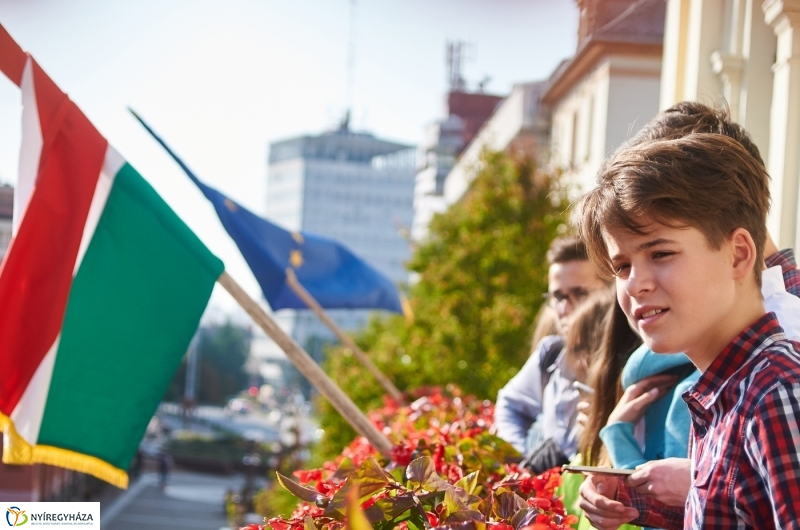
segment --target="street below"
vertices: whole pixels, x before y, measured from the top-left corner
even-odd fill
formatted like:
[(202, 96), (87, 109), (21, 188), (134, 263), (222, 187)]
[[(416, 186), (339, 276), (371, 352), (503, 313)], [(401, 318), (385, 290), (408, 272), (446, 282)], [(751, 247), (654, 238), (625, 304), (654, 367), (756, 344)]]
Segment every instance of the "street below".
[(195, 530), (217, 530), (229, 527), (225, 511), (225, 496), (228, 491), (240, 492), (246, 478), (242, 474), (218, 475), (193, 472), (177, 471), (169, 475), (166, 488), (162, 491), (158, 483), (158, 474), (151, 472), (144, 473), (128, 489), (115, 499), (107, 503), (101, 503), (101, 529), (106, 530), (162, 530), (182, 528), (191, 528)]

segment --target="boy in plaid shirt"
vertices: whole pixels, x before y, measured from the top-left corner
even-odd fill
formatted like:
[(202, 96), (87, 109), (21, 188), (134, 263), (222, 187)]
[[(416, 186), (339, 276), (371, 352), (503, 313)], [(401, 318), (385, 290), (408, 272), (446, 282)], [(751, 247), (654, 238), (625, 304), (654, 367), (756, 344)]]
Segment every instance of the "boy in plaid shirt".
[(607, 162), (598, 178), (598, 187), (583, 197), (576, 210), (576, 220), (591, 258), (601, 271), (615, 278), (619, 302), (633, 326), (653, 351), (666, 354), (684, 351), (703, 375), (684, 396), (691, 412), (692, 487), (684, 510), (666, 506), (627, 487), (620, 479), (592, 475), (582, 487), (580, 507), (599, 530), (613, 529), (626, 522), (661, 528), (800, 528), (800, 344), (787, 340), (773, 313), (765, 313), (760, 287), (769, 200), (768, 177), (764, 169), (736, 140), (718, 134), (691, 134), (678, 139), (652, 141), (621, 149)]

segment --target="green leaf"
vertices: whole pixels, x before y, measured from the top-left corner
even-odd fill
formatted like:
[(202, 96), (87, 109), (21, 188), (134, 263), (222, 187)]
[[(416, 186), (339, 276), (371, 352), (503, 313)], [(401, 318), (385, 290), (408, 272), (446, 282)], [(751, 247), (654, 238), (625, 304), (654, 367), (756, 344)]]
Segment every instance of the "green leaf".
[(279, 483), (287, 490), (297, 497), (304, 501), (311, 503), (315, 503), (321, 499), (327, 499), (324, 495), (320, 494), (317, 490), (303, 486), (295, 482), (276, 471), (276, 475)]
[(495, 494), (493, 490), (489, 489), (486, 497), (480, 502), (478, 509), (488, 520), (491, 515), (495, 499)]
[(506, 521), (508, 521), (514, 517), (516, 513), (527, 508), (527, 503), (521, 497), (514, 493), (509, 491), (505, 491), (496, 495), (492, 510), (493, 514), (499, 519)]
[(516, 513), (511, 520), (511, 524), (515, 529), (524, 527), (528, 525), (533, 522), (538, 514), (541, 513), (538, 509), (530, 508), (530, 507)]
[(469, 494), (473, 494), (478, 484), (479, 472), (475, 471), (466, 475), (456, 482), (455, 486), (459, 487), (463, 489)]
[(406, 521), (409, 530), (426, 530), (428, 522), (426, 516), (412, 510), (412, 514)]
[(461, 510), (467, 510), (468, 506), (464, 503), (461, 497), (455, 489), (451, 487), (446, 490), (443, 503), (448, 515), (449, 514), (452, 514)]
[(413, 494), (405, 494), (394, 497), (389, 497), (378, 500), (375, 504), (364, 511), (366, 516), (370, 523), (374, 524), (385, 521), (390, 521), (395, 520), (415, 505), (413, 498)]
[(360, 504), (356, 495), (351, 495), (348, 501), (347, 511), (348, 519), (348, 528), (352, 530), (374, 530), (371, 524), (370, 524), (360, 506)]
[(344, 485), (334, 496), (328, 506), (326, 513), (339, 512), (347, 505), (347, 496), (352, 488), (357, 486), (359, 489), (359, 501), (360, 503), (383, 489), (389, 484), (394, 482), (394, 478), (382, 468), (374, 458), (367, 458), (359, 468), (348, 477)]
[(314, 523), (313, 518), (309, 515), (307, 515), (304, 519), (304, 530), (318, 530), (318, 529)]
[(477, 511), (468, 509), (465, 509), (451, 514), (447, 516), (446, 521), (448, 523), (457, 523), (470, 521), (475, 522), (485, 522), (485, 518), (483, 514)]
[(431, 492), (445, 490), (451, 485), (444, 480), (436, 473), (433, 461), (430, 457), (421, 457), (411, 462), (406, 469), (406, 476), (410, 483), (416, 488), (422, 488)]
[(333, 475), (332, 478), (336, 480), (343, 480), (349, 475), (356, 469), (354, 464), (351, 458), (347, 457), (342, 460), (342, 461), (336, 471)]
[(397, 483), (402, 483), (404, 479), (405, 475), (405, 469), (401, 467), (398, 467), (393, 469), (389, 472), (390, 474)]

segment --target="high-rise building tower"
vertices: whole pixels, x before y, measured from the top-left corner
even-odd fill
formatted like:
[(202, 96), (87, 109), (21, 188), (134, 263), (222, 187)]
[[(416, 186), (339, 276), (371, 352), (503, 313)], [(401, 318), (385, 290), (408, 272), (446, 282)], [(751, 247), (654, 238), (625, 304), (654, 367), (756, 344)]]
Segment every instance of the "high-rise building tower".
[[(307, 231), (332, 238), (344, 244), (395, 282), (404, 283), (409, 279), (404, 264), (410, 257), (409, 231), (412, 224), (416, 151), (410, 146), (379, 139), (370, 134), (352, 132), (346, 117), (338, 130), (315, 136), (305, 136), (274, 142), (270, 146), (266, 199), (266, 217), (287, 229)], [(275, 315), (282, 325), (299, 344), (315, 354), (321, 351), (321, 344), (334, 336), (310, 311), (294, 311), (284, 310)], [(370, 310), (336, 310), (328, 312), (343, 329), (354, 330), (365, 325)]]

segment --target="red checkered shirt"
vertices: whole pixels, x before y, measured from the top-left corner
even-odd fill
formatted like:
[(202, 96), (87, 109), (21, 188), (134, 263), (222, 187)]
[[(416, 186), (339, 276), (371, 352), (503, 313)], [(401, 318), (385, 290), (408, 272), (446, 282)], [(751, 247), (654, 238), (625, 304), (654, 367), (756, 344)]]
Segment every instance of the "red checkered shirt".
[(796, 296), (800, 297), (800, 271), (798, 271), (796, 260), (792, 249), (784, 249), (772, 255), (765, 260), (767, 268), (775, 266), (781, 266), (786, 291)]
[(618, 500), (639, 510), (641, 516), (633, 523), (653, 528), (686, 529), (800, 529), (800, 344), (786, 338), (773, 313), (767, 313), (742, 333), (723, 350), (692, 388), (682, 395), (689, 407), (692, 423), (690, 434), (693, 482), (685, 509), (665, 506), (622, 485), (619, 489)]

